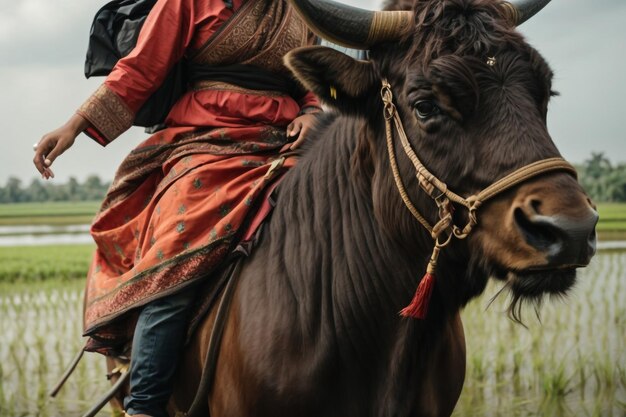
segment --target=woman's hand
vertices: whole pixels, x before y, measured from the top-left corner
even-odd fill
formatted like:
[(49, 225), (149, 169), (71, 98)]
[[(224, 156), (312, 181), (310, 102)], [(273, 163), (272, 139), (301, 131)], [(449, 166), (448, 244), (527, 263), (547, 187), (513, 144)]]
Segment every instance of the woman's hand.
[(54, 178), (54, 174), (50, 168), (55, 159), (72, 146), (77, 136), (89, 126), (88, 121), (76, 113), (68, 122), (59, 128), (43, 136), (41, 140), (34, 147), (35, 155), (33, 161), (34, 165), (41, 174), (44, 179)]
[(291, 145), (289, 149), (293, 150), (297, 148), (305, 141), (310, 130), (317, 117), (316, 114), (320, 112), (314, 112), (301, 115), (296, 118), (292, 121), (287, 128), (287, 137), (293, 137), (297, 136), (297, 138)]

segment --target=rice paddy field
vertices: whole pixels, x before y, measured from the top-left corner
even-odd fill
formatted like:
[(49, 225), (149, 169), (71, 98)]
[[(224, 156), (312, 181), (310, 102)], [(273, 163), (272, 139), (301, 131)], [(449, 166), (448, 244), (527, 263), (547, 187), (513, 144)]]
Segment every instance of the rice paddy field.
[(50, 225), (79, 224), (90, 223), (98, 209), (101, 202), (89, 201), (79, 201), (77, 202), (62, 202), (30, 203), (0, 204), (0, 225)]
[[(3, 289), (0, 299), (0, 332), (2, 339), (0, 346), (0, 416), (7, 417), (51, 417), (61, 416), (66, 417), (81, 416), (107, 388), (106, 372), (103, 360), (94, 354), (86, 354), (82, 362), (56, 399), (49, 398), (48, 393), (56, 383), (70, 361), (82, 346), (80, 327), (82, 292), (82, 283), (78, 280), (73, 282), (55, 281), (41, 289), (38, 283), (15, 284), (12, 290)], [(111, 411), (105, 410), (98, 416), (111, 416)]]
[[(589, 267), (580, 271), (577, 285), (566, 299), (546, 300), (537, 315), (529, 306), (524, 311), (524, 326), (515, 323), (506, 316), (507, 298), (503, 293), (490, 303), (500, 284), (490, 285), (486, 293), (467, 307), (463, 313), (467, 345), (467, 367), (465, 385), (454, 416), (593, 416), (626, 416), (626, 250), (603, 250), (598, 253)], [(93, 245), (74, 245), (0, 247), (0, 412), (0, 417), (78, 417), (109, 387), (103, 359), (98, 354), (87, 354), (57, 398), (51, 399), (47, 395), (75, 353), (82, 347), (81, 330), (82, 286)], [(0, 206), (0, 220), (21, 219), (19, 224), (44, 224), (51, 212), (33, 207), (22, 210)], [(601, 229), (626, 239), (626, 205), (606, 205), (600, 207), (602, 223), (611, 222), (616, 227)], [(80, 216), (91, 217), (97, 206), (84, 204), (65, 216), (59, 204), (59, 213), (52, 216), (61, 224), (74, 224)], [(111, 416), (111, 410), (106, 408), (98, 416)]]
[(524, 327), (506, 318), (507, 300), (503, 293), (487, 308), (491, 299), (499, 288), (495, 284), (479, 299), (472, 302), (463, 313), (467, 347), (467, 370), (465, 386), (454, 416), (621, 416), (626, 416), (626, 251), (603, 251), (597, 254), (588, 268), (580, 270), (577, 285), (566, 298), (547, 300), (539, 310), (539, 318), (531, 307), (524, 310)]
[(615, 239), (626, 240), (626, 203), (605, 203), (599, 205), (598, 208), (600, 219), (596, 229), (600, 239), (611, 240)]
[(96, 245), (58, 245), (44, 246), (0, 247), (0, 289), (2, 293), (16, 283), (35, 283), (49, 286), (53, 283), (58, 285), (58, 281), (70, 281), (84, 278), (89, 265), (91, 255)]
[[(0, 225), (54, 225), (90, 223), (99, 207), (100, 203), (95, 201), (78, 202), (21, 203), (15, 204), (0, 204)], [(603, 203), (598, 205), (598, 210), (600, 214), (600, 221), (597, 228), (599, 232), (622, 233), (626, 237), (626, 203)]]

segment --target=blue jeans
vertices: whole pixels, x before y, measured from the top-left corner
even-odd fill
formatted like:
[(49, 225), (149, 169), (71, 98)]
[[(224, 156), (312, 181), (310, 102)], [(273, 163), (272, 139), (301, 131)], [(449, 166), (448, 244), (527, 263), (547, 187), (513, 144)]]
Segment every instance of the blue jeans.
[(130, 371), (130, 395), (125, 398), (124, 405), (128, 415), (145, 414), (155, 417), (167, 417), (166, 407), (172, 391), (173, 378), (181, 353), (186, 334), (190, 310), (196, 294), (194, 290), (187, 289), (179, 293), (156, 300), (146, 305), (140, 313), (133, 338)]

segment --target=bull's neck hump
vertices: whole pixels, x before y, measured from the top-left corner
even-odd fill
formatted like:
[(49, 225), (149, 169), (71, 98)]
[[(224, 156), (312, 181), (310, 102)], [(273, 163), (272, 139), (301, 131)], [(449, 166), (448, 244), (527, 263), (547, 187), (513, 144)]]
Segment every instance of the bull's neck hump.
[[(287, 254), (285, 258), (285, 271), (300, 301), (327, 308), (338, 328), (348, 326), (358, 330), (360, 342), (377, 345), (380, 333), (390, 330), (398, 320), (397, 312), (409, 302), (421, 275), (427, 256), (418, 256), (401, 241), (395, 241), (386, 234), (374, 213), (374, 198), (372, 188), (372, 179), (355, 176), (353, 160), (359, 140), (354, 134), (363, 130), (362, 121), (351, 118), (337, 118), (317, 139), (281, 185), (279, 191), (280, 202), (275, 211), (270, 229), (273, 245), (282, 245), (282, 253)], [(378, 198), (388, 198), (384, 195), (396, 192), (389, 180), (389, 190), (377, 190)], [(398, 211), (405, 208), (398, 204)]]

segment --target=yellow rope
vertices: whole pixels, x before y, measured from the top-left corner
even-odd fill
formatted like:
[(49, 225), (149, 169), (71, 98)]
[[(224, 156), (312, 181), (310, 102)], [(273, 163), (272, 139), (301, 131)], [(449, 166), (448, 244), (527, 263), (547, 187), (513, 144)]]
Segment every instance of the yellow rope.
[(546, 172), (558, 170), (566, 171), (572, 174), (576, 177), (577, 173), (574, 167), (566, 161), (558, 157), (538, 161), (525, 166), (497, 181), (480, 192), (475, 197), (476, 201), (484, 202), (488, 200), (501, 192), (533, 177)]
[(387, 147), (394, 179), (396, 186), (405, 205), (411, 213), (422, 225), (425, 228), (430, 232), (432, 232), (432, 227), (428, 222), (419, 212), (412, 203), (409, 198), (399, 173), (393, 142), (392, 132), (390, 124), (391, 120), (386, 118)]

